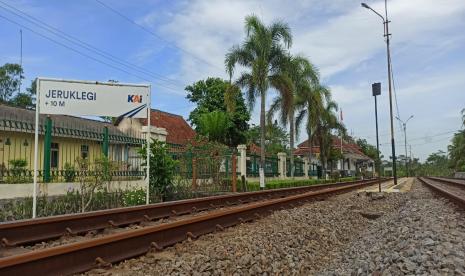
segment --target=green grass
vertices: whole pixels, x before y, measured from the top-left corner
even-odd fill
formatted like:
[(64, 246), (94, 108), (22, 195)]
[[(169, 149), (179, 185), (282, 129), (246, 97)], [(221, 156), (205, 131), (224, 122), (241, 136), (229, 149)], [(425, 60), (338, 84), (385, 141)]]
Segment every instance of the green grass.
[[(320, 184), (331, 183), (335, 183), (335, 180), (313, 179), (306, 179), (304, 180), (272, 180), (266, 181), (265, 189), (273, 189), (284, 188), (295, 187), (315, 185)], [(247, 191), (256, 191), (260, 190), (259, 182), (247, 182)], [(355, 180), (355, 177), (348, 177), (344, 178), (339, 178), (338, 182), (352, 181)], [(242, 184), (240, 180), (238, 180), (238, 190), (242, 192)]]

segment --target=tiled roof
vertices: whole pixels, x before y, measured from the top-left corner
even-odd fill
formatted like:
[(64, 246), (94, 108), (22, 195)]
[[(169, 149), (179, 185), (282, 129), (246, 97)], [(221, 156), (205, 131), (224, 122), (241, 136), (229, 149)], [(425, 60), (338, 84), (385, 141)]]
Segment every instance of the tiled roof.
[[(346, 154), (351, 154), (358, 155), (363, 158), (370, 159), (371, 159), (363, 153), (361, 149), (357, 144), (351, 143), (347, 143), (343, 141), (342, 146), (343, 152)], [(300, 155), (306, 153), (308, 154), (309, 150), (308, 149), (308, 144), (307, 140), (298, 145), (297, 147), (298, 147), (294, 152), (295, 155)], [(340, 151), (341, 145), (341, 139), (335, 136), (333, 136), (332, 140), (332, 144), (334, 149), (339, 149)], [(320, 151), (319, 146), (317, 145), (313, 145), (313, 153), (319, 153)], [(314, 144), (318, 144), (317, 140)]]
[[(103, 128), (107, 127), (109, 131), (110, 141), (118, 142), (143, 143), (142, 139), (130, 137), (120, 131), (117, 127), (110, 123), (91, 119), (65, 115), (49, 115), (52, 120), (53, 130), (53, 136), (70, 137), (79, 139), (96, 140), (101, 140), (103, 136)], [(15, 107), (3, 104), (0, 104), (0, 130), (8, 131), (23, 132), (34, 133), (35, 123), (35, 111), (27, 109)], [(42, 113), (39, 117), (39, 133), (43, 134), (44, 130), (45, 118), (48, 116)]]
[[(299, 147), (294, 151), (294, 155), (308, 155), (310, 152), (309, 147), (305, 146), (301, 147)], [(320, 148), (317, 146), (313, 146), (312, 149), (312, 154), (319, 154), (320, 152)]]
[[(166, 141), (173, 144), (184, 145), (195, 138), (196, 132), (192, 128), (186, 121), (182, 116), (158, 110), (152, 108), (151, 113), (151, 125), (156, 127), (165, 128), (168, 134), (167, 133)], [(147, 124), (146, 119), (142, 119), (143, 126)]]
[(247, 146), (247, 151), (253, 154), (260, 155), (261, 153), (261, 147), (253, 143), (252, 143)]

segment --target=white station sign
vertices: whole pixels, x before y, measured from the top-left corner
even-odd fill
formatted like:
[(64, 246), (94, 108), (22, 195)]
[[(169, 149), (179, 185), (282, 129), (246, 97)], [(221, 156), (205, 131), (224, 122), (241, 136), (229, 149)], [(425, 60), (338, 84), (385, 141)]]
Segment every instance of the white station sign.
[(91, 116), (99, 116), (143, 118), (147, 118), (147, 107), (149, 102), (150, 90), (150, 85), (144, 85), (123, 84), (115, 83), (104, 83), (66, 80), (43, 79), (38, 78), (39, 109), (41, 114), (58, 114), (80, 116), (86, 115)]

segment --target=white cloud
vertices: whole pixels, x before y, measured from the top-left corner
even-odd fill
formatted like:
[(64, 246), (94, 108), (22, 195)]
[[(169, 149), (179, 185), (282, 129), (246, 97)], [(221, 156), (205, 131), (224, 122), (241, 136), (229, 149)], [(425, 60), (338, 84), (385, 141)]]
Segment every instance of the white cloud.
[[(311, 59), (321, 70), (324, 80), (332, 88), (334, 97), (343, 108), (349, 129), (355, 129), (356, 133), (372, 133), (372, 122), (367, 123), (367, 118), (372, 118), (371, 75), (376, 74), (376, 78), (385, 82), (385, 44), (383, 38), (383, 26), (380, 18), (368, 10), (361, 8), (359, 0), (309, 1), (293, 1), (292, 3), (274, 0), (265, 3), (258, 1), (205, 1), (200, 0), (185, 2), (176, 8), (176, 13), (169, 14), (164, 23), (156, 30), (187, 52), (180, 51), (181, 61), (177, 77), (187, 82), (191, 82), (209, 76), (227, 77), (223, 68), (224, 56), (231, 46), (242, 42), (244, 37), (243, 24), (245, 16), (254, 13), (261, 17), (267, 24), (276, 19), (282, 19), (290, 24), (294, 35), (293, 53), (302, 53)], [(388, 6), (391, 23), (390, 28), (395, 72), (402, 75), (396, 76), (401, 83), (397, 90), (401, 108), (401, 114), (414, 112), (427, 115), (421, 108), (432, 108), (436, 103), (434, 99), (427, 102), (427, 97), (436, 98), (445, 91), (457, 91), (465, 84), (462, 78), (462, 68), (439, 69), (435, 63), (448, 55), (451, 51), (462, 48), (465, 37), (462, 31), (465, 26), (465, 0), (389, 0)], [(424, 126), (440, 130), (445, 127), (453, 129), (453, 122), (442, 122), (437, 118), (427, 119), (417, 116), (412, 129), (421, 133)], [(383, 125), (379, 132), (388, 133), (386, 98), (385, 92), (382, 99), (380, 121)], [(384, 1), (367, 1), (368, 4), (381, 13), (384, 9)], [(158, 15), (152, 12), (143, 20), (148, 24)], [(463, 96), (455, 94), (455, 100), (463, 103)], [(450, 106), (458, 103), (442, 98)], [(252, 121), (257, 121), (258, 112), (254, 111)], [(422, 147), (422, 157), (427, 153)], [(212, 66), (195, 57), (200, 57)], [(344, 76), (343, 80), (338, 80), (338, 76)], [(380, 57), (376, 62), (372, 57)], [(409, 68), (411, 72), (406, 72), (405, 68)]]

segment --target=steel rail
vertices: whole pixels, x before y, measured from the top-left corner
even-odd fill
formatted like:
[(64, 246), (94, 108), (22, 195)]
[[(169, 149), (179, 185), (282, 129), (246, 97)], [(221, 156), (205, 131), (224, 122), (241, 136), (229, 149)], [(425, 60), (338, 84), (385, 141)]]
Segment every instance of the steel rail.
[(436, 177), (424, 177), (427, 179), (434, 181), (442, 182), (443, 183), (447, 183), (461, 188), (465, 188), (465, 180), (461, 179), (448, 178)]
[(11, 247), (59, 238), (60, 237), (68, 234), (75, 235), (90, 232), (88, 231), (99, 230), (111, 227), (117, 227), (126, 226), (131, 224), (188, 214), (194, 212), (209, 210), (225, 206), (235, 205), (252, 202), (260, 200), (287, 196), (304, 192), (323, 189), (331, 187), (343, 186), (363, 182), (361, 179), (357, 181), (341, 182), (329, 184), (312, 185), (308, 186), (241, 193), (200, 198), (160, 203), (134, 207), (118, 208), (107, 210), (89, 212), (81, 214), (72, 214), (2, 223), (0, 223), (0, 241), (3, 246)]
[(449, 191), (449, 190), (443, 188), (438, 185), (433, 183), (435, 181), (453, 185), (456, 184), (461, 186), (459, 187), (465, 188), (465, 186), (455, 182), (446, 181), (446, 180), (438, 178), (434, 178), (420, 177), (419, 180), (421, 182), (431, 189), (435, 192), (453, 201), (463, 208), (465, 208), (465, 198), (461, 197), (454, 193)]
[(295, 207), (299, 205), (318, 198), (325, 197), (370, 185), (376, 184), (378, 179), (316, 191), (309, 191), (304, 193), (283, 198), (272, 199), (248, 205), (236, 207), (224, 210), (215, 210), (210, 213), (173, 222), (126, 231), (102, 237), (40, 250), (33, 251), (0, 259), (0, 275), (29, 275), (41, 271), (49, 275), (66, 275), (86, 271), (101, 266), (107, 266), (113, 263), (141, 255), (151, 250), (159, 250), (190, 238), (194, 239), (202, 235), (222, 230), (227, 227), (257, 219), (267, 215), (276, 210)]

